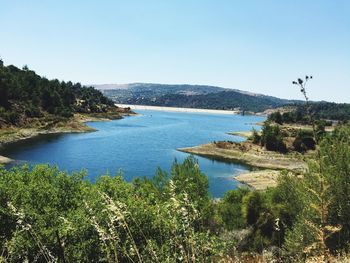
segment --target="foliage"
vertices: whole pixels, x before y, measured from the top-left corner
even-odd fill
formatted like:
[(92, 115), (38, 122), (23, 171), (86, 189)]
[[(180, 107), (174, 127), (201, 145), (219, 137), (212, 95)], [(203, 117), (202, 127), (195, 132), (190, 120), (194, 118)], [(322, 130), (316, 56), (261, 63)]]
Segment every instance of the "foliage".
[(281, 152), (283, 153), (287, 151), (286, 145), (285, 144), (283, 140), (285, 136), (285, 135), (282, 131), (279, 126), (275, 125), (270, 125), (267, 121), (262, 128), (261, 141), (260, 141), (262, 146), (264, 146), (268, 150)]
[(268, 117), (268, 121), (274, 122), (281, 125), (282, 124), (285, 122), (284, 115), (281, 114), (280, 111), (278, 111), (271, 113)]
[(244, 197), (242, 201), (242, 214), (246, 225), (252, 225), (256, 224), (260, 214), (263, 207), (263, 203), (262, 196), (259, 192), (255, 191), (254, 191), (244, 196)]
[(250, 192), (249, 188), (241, 187), (236, 190), (233, 190), (226, 192), (222, 200), (218, 203), (217, 208), (217, 212), (219, 215), (225, 229), (230, 230), (243, 228), (245, 225), (245, 223), (242, 212), (242, 206), (243, 198)]
[(350, 153), (350, 127), (343, 127), (338, 129), (333, 133), (326, 136), (320, 144), (320, 157), (317, 162), (313, 161), (310, 163), (309, 172), (305, 174), (303, 180), (300, 180), (298, 194), (305, 204), (300, 213), (296, 224), (287, 234), (285, 247), (288, 252), (293, 254), (308, 253), (310, 254), (329, 250), (334, 251), (348, 248), (348, 241), (350, 237), (348, 222), (350, 214), (349, 199), (348, 191), (350, 191), (349, 185), (350, 171), (349, 167)]
[[(286, 237), (285, 249), (289, 254), (299, 256), (303, 255), (322, 257), (324, 261), (328, 262), (330, 257), (330, 251), (336, 247), (338, 249), (345, 249), (348, 245), (348, 240), (344, 242), (341, 238), (335, 239), (333, 238), (342, 231), (344, 222), (338, 216), (340, 210), (337, 209), (342, 206), (335, 197), (338, 189), (333, 188), (335, 185), (342, 189), (344, 189), (344, 185), (336, 185), (336, 182), (340, 179), (345, 183), (345, 188), (347, 192), (347, 181), (349, 177), (348, 171), (344, 165), (349, 159), (350, 146), (348, 137), (344, 140), (343, 135), (348, 134), (349, 127), (341, 127), (332, 134), (322, 138), (318, 133), (314, 116), (310, 114), (309, 106), (310, 106), (305, 87), (306, 82), (310, 79), (308, 75), (304, 80), (300, 79), (292, 83), (299, 86), (305, 98), (311, 124), (313, 128), (313, 137), (315, 142), (320, 145), (316, 149), (316, 154), (314, 160), (310, 160), (309, 169), (300, 182), (299, 193), (306, 205), (303, 208), (297, 219), (297, 223), (289, 232)], [(338, 214), (332, 214), (330, 213), (335, 207)], [(340, 159), (334, 159), (335, 155)], [(341, 138), (338, 134), (342, 134)], [(341, 165), (337, 165), (340, 161)], [(336, 176), (339, 172), (340, 176)], [(346, 214), (350, 211), (345, 211)]]
[[(306, 113), (307, 109), (305, 105), (297, 104), (294, 109), (286, 112), (280, 113), (280, 111), (277, 111), (270, 114), (267, 119), (268, 121), (273, 122), (280, 124), (291, 124), (295, 123), (302, 124), (311, 124), (310, 119)], [(348, 113), (343, 113), (338, 115), (336, 114), (334, 115), (328, 112), (324, 113), (321, 106), (314, 106), (317, 105), (323, 105), (323, 103), (317, 104), (319, 103), (310, 103), (309, 109), (314, 118), (323, 126), (332, 126), (332, 120), (348, 120), (350, 117), (350, 105)], [(349, 105), (347, 104), (337, 104), (333, 103), (333, 110), (335, 111), (338, 109), (343, 107), (345, 108), (347, 107), (342, 105)], [(332, 107), (329, 107), (327, 111), (331, 111)]]
[(222, 246), (218, 238), (204, 229), (203, 214), (207, 219), (210, 214), (205, 214), (205, 209), (210, 206), (207, 179), (199, 170), (194, 159), (190, 158), (181, 164), (175, 162), (170, 176), (163, 173), (154, 180), (146, 179), (127, 184), (120, 175), (114, 177), (102, 176), (93, 184), (84, 179), (86, 172), (81, 172), (70, 175), (55, 168), (45, 165), (16, 167), (10, 170), (0, 169), (0, 247), (2, 247), (2, 257), (9, 262), (35, 261), (94, 262), (98, 261), (109, 262), (162, 262), (167, 261), (173, 262), (184, 261), (188, 262), (207, 261), (218, 253), (217, 249)]
[[(309, 109), (310, 113), (316, 120), (319, 119), (330, 120), (345, 121), (349, 121), (350, 119), (350, 104), (346, 103), (342, 103), (322, 102), (310, 102)], [(296, 107), (297, 107), (296, 112), (305, 113), (306, 111), (306, 106), (301, 104), (297, 104)]]
[(312, 131), (300, 129), (297, 133), (295, 138), (293, 144), (294, 149), (299, 152), (305, 152), (309, 150), (314, 150), (315, 148), (315, 141), (313, 137), (313, 133)]
[(252, 134), (250, 138), (249, 138), (252, 142), (252, 143), (256, 144), (260, 144), (261, 140), (261, 136), (257, 131), (257, 130), (253, 128), (252, 130)]

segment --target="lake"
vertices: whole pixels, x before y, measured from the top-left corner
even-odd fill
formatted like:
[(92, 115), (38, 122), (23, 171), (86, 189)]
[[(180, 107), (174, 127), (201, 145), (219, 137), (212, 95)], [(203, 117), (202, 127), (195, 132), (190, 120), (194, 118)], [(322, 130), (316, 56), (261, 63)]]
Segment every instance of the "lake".
[[(152, 177), (158, 167), (170, 172), (171, 165), (175, 158), (180, 162), (189, 155), (175, 150), (179, 148), (188, 147), (219, 140), (241, 141), (243, 138), (225, 134), (230, 131), (245, 131), (250, 130), (254, 127), (259, 130), (255, 123), (263, 121), (265, 117), (216, 114), (141, 110), (137, 110), (138, 116), (125, 117), (124, 119), (105, 122), (89, 122), (88, 125), (98, 130), (97, 132), (85, 133), (63, 134), (45, 135), (8, 145), (0, 150), (0, 154), (16, 160), (16, 164), (26, 162), (31, 164), (46, 163), (58, 165), (60, 169), (70, 171), (78, 171), (83, 168), (88, 170), (88, 179), (94, 181), (97, 176), (107, 173), (114, 175), (121, 170), (125, 179), (129, 181), (136, 177)], [(198, 160), (200, 168), (209, 178), (209, 189), (213, 197), (221, 197), (228, 190), (236, 188), (238, 183), (231, 178), (240, 172), (248, 170), (247, 166), (212, 160), (196, 156)]]

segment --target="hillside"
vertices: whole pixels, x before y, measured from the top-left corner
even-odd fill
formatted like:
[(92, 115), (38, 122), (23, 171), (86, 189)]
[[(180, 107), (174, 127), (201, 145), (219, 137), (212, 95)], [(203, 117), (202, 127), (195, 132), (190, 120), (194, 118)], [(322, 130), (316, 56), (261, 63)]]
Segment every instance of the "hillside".
[(120, 111), (111, 100), (106, 97), (99, 91), (91, 87), (85, 87), (78, 83), (67, 82), (56, 80), (49, 80), (36, 74), (34, 71), (30, 70), (26, 66), (20, 69), (12, 65), (5, 66), (0, 59), (0, 128), (12, 126), (20, 127), (33, 124), (33, 119), (50, 119), (54, 118), (63, 119), (67, 119), (71, 117), (76, 113), (99, 113), (116, 112)]
[[(309, 112), (317, 119), (337, 120), (340, 121), (349, 121), (350, 119), (350, 104), (348, 103), (339, 103), (327, 102), (321, 101), (323, 102), (315, 102), (310, 104)], [(298, 105), (296, 111), (300, 113), (300, 115), (306, 111), (307, 107), (304, 105)]]
[(186, 107), (191, 108), (224, 109), (232, 109), (239, 108), (243, 110), (256, 112), (285, 105), (294, 103), (295, 101), (281, 99), (274, 97), (252, 93), (235, 89), (227, 89), (219, 87), (202, 85), (173, 85), (157, 84), (135, 83), (133, 84), (115, 85), (111, 84), (99, 85), (92, 85), (96, 88), (99, 89), (108, 97), (116, 103), (127, 104), (133, 104), (159, 106)]

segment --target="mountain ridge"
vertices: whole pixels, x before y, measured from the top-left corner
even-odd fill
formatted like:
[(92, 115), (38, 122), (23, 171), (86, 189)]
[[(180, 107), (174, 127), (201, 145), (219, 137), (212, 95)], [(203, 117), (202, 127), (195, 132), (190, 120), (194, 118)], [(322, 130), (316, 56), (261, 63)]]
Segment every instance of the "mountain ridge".
[(244, 111), (250, 111), (254, 112), (263, 111), (267, 109), (298, 103), (300, 101), (294, 100), (281, 99), (276, 97), (235, 89), (224, 88), (215, 86), (207, 85), (177, 84), (140, 83), (131, 83), (129, 84), (103, 84), (99, 85), (95, 84), (91, 85), (100, 91), (116, 103), (158, 106), (164, 106), (215, 109), (240, 109)]
[(104, 91), (104, 90), (123, 89), (130, 89), (142, 87), (185, 87), (202, 88), (204, 87), (210, 89), (224, 91), (235, 91), (240, 93), (249, 95), (254, 96), (270, 96), (268, 95), (246, 91), (234, 88), (227, 88), (219, 86), (200, 84), (186, 84), (188, 83), (180, 84), (165, 84), (159, 83), (137, 82), (133, 82), (131, 83), (122, 83), (124, 84), (116, 83), (92, 84), (88, 84), (87, 86), (92, 86), (99, 90)]

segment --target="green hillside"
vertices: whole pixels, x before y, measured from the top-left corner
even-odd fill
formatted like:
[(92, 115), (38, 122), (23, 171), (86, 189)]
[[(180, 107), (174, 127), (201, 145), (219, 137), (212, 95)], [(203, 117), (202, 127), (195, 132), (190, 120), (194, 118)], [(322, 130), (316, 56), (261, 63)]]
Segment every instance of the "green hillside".
[(78, 83), (67, 82), (56, 80), (49, 80), (36, 74), (36, 73), (25, 66), (21, 69), (11, 65), (5, 66), (0, 59), (0, 127), (12, 125), (19, 126), (29, 123), (31, 118), (42, 118), (49, 115), (66, 118), (70, 117), (75, 113), (101, 113), (116, 109), (112, 101), (104, 96), (101, 92), (91, 87), (85, 87)]
[[(320, 102), (311, 103), (310, 106), (309, 110), (311, 114), (315, 116), (315, 118), (319, 119), (323, 119), (336, 120), (345, 121), (350, 120), (350, 104), (346, 103), (341, 103), (323, 102), (324, 101)], [(307, 109), (306, 105), (298, 105), (297, 110), (297, 112), (304, 113)]]
[(217, 109), (232, 109), (239, 108), (246, 111), (251, 111), (256, 112), (263, 111), (270, 108), (275, 108), (285, 104), (284, 100), (273, 99), (266, 97), (262, 97), (254, 96), (243, 94), (233, 91), (226, 91), (218, 93), (212, 93), (200, 95), (194, 95), (190, 96), (179, 94), (168, 94), (154, 99), (144, 98), (133, 98), (126, 101), (131, 104), (137, 104), (159, 106), (183, 107), (194, 108)]

